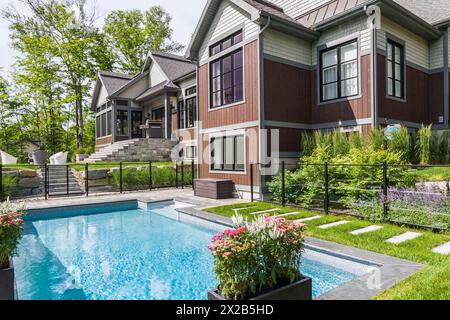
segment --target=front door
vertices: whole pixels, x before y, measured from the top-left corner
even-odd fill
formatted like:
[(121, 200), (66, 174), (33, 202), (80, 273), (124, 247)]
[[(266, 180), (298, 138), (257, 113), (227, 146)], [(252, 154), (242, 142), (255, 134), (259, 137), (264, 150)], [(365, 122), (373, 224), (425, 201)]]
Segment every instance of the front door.
[(132, 119), (131, 117), (132, 125), (132, 138), (134, 139), (138, 138), (142, 138), (142, 129), (140, 128), (143, 123), (143, 115), (141, 111), (132, 111)]

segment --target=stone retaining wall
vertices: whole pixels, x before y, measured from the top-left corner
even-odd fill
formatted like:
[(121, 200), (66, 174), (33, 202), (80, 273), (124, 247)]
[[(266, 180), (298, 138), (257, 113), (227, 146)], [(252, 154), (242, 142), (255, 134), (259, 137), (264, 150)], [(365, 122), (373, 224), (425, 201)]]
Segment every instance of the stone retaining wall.
[[(40, 196), (44, 194), (44, 179), (40, 176), (36, 170), (13, 170), (9, 171), (3, 171), (3, 186), (4, 194), (13, 198), (15, 197), (19, 197)], [(11, 182), (15, 182), (12, 185)]]

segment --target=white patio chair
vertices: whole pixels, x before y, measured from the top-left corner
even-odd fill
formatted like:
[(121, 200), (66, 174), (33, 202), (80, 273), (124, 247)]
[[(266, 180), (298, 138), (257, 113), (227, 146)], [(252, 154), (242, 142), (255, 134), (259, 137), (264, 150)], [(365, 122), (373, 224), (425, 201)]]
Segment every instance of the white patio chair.
[(3, 151), (0, 151), (1, 161), (2, 164), (5, 165), (13, 165), (17, 164), (18, 159), (14, 157)]
[(53, 165), (62, 165), (67, 164), (67, 162), (68, 152), (60, 152), (50, 157), (50, 164)]

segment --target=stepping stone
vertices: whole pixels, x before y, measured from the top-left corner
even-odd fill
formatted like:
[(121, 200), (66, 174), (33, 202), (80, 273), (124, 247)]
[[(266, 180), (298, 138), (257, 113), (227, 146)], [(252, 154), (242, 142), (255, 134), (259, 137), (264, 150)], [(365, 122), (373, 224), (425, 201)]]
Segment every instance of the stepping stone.
[(320, 216), (315, 216), (301, 219), (293, 221), (296, 223), (302, 223), (310, 221), (315, 220), (322, 218), (322, 216), (318, 215)]
[(262, 211), (254, 212), (250, 214), (252, 215), (257, 215), (266, 213), (270, 213), (278, 211), (280, 211), (280, 209), (276, 208), (278, 209), (273, 209)]
[(435, 253), (446, 255), (450, 254), (450, 242), (449, 242), (433, 249), (432, 251)]
[(359, 235), (376, 231), (384, 228), (381, 226), (377, 226), (373, 225), (375, 226), (371, 226), (364, 228), (360, 229), (350, 232), (353, 235)]
[(411, 240), (415, 239), (421, 236), (422, 235), (421, 233), (413, 232), (406, 232), (406, 233), (396, 236), (385, 241), (392, 244), (398, 244)]
[(240, 211), (248, 209), (252, 209), (257, 208), (257, 206), (253, 206), (253, 207), (237, 208), (232, 210), (237, 214), (238, 212), (239, 211)]
[(291, 213), (280, 214), (282, 215), (277, 215), (277, 217), (285, 217), (295, 215), (301, 214), (298, 212), (289, 212)]
[(342, 225), (349, 223), (349, 221), (343, 220), (341, 221), (339, 221), (332, 223), (319, 226), (318, 228), (323, 229), (327, 229)]

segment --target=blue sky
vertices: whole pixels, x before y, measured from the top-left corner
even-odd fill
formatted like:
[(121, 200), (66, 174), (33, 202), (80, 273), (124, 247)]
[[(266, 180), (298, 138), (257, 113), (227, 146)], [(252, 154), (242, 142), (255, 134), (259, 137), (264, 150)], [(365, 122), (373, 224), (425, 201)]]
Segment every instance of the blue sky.
[[(97, 12), (100, 17), (98, 24), (100, 27), (103, 23), (103, 19), (110, 10), (146, 9), (151, 6), (156, 5), (161, 5), (172, 15), (172, 27), (174, 30), (174, 40), (183, 44), (187, 45), (194, 30), (206, 2), (206, 0), (128, 0), (87, 0), (92, 4), (94, 4)], [(15, 52), (9, 47), (8, 28), (8, 23), (0, 18), (0, 68), (2, 68), (2, 74), (7, 73), (14, 61)], [(0, 0), (0, 11), (9, 5), (12, 4), (18, 8), (22, 7), (20, 1), (16, 0)]]

